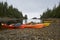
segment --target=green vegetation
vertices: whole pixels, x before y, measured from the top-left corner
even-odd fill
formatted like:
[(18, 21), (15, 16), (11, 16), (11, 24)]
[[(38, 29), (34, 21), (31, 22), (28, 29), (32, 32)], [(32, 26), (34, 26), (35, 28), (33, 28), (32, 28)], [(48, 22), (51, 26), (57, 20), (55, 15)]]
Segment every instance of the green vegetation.
[(4, 2), (0, 2), (0, 15), (1, 19), (3, 17), (15, 18), (19, 18), (19, 19), (23, 18), (22, 12), (18, 11), (18, 9), (17, 8), (13, 8), (13, 6), (12, 5), (8, 6), (7, 2), (3, 3)]
[(59, 5), (56, 7), (55, 5), (54, 8), (52, 10), (48, 8), (47, 11), (45, 11), (41, 17), (42, 18), (60, 18), (60, 2)]
[(25, 14), (24, 19), (28, 19), (27, 14), (26, 16)]

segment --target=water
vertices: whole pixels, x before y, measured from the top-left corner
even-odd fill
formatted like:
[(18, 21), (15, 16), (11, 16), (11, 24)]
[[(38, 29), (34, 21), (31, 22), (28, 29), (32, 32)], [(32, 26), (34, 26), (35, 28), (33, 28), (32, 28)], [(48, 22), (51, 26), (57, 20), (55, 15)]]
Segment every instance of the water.
[(33, 22), (37, 23), (41, 23), (43, 21), (39, 19), (29, 19), (25, 20), (24, 18), (23, 23), (23, 24)]

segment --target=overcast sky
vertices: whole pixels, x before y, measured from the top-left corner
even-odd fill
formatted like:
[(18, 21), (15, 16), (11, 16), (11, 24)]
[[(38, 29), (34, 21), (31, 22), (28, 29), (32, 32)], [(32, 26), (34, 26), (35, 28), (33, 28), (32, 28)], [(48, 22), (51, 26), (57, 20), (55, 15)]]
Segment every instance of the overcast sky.
[(60, 0), (4, 0), (0, 0), (1, 2), (4, 1), (2, 2), (8, 1), (6, 2), (10, 5), (14, 5), (12, 6), (16, 8), (20, 11), (22, 11), (23, 15), (27, 14), (28, 16), (28, 18), (37, 17), (39, 18), (42, 13), (48, 8), (52, 9), (54, 6), (54, 5), (58, 5)]

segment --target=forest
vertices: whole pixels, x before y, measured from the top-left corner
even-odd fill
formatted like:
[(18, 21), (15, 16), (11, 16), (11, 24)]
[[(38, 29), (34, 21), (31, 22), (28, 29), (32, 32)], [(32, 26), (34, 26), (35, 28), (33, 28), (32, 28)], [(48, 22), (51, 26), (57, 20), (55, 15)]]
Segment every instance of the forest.
[(16, 8), (14, 8), (11, 4), (9, 7), (7, 2), (2, 3), (4, 2), (0, 2), (0, 18), (6, 17), (13, 18), (21, 18), (19, 19), (23, 18), (23, 16), (22, 12), (21, 12)]
[(42, 13), (41, 18), (60, 18), (60, 2), (58, 6), (55, 5), (53, 8), (54, 9), (51, 9), (47, 8), (47, 11), (43, 12), (43, 15)]

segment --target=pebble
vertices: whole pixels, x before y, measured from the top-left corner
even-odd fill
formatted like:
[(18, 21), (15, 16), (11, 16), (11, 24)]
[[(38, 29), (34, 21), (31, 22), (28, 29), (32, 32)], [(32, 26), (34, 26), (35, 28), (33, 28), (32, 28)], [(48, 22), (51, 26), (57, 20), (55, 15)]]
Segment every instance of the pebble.
[[(56, 25), (58, 25), (58, 23), (56, 24), (55, 23), (52, 23), (49, 27), (43, 28), (42, 29), (33, 29), (33, 28), (32, 29), (31, 28), (25, 28), (25, 29), (12, 29), (12, 30), (10, 30), (8, 29), (8, 30), (3, 30), (3, 31), (0, 31), (0, 40), (60, 40), (60, 36), (57, 35), (60, 35), (60, 26), (56, 26)], [(55, 25), (55, 26), (54, 26)]]

